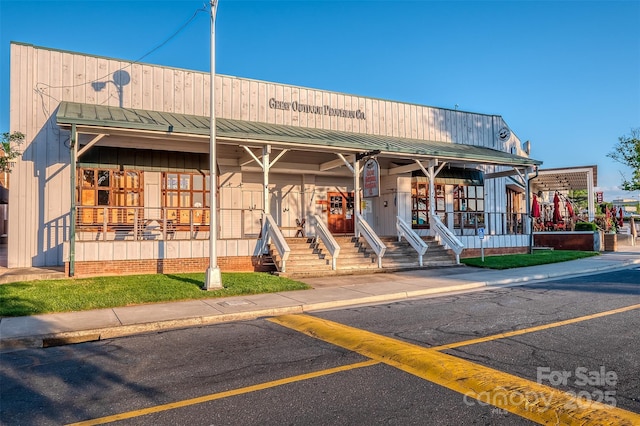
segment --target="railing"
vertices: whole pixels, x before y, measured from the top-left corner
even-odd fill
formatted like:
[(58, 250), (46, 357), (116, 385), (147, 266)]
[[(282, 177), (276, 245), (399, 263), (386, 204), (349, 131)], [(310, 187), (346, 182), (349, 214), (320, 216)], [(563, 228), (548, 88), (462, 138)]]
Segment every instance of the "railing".
[[(171, 239), (175, 236), (176, 228), (180, 221), (180, 217), (175, 215), (176, 209), (172, 209), (175, 216), (171, 216), (167, 210), (158, 208), (154, 209), (145, 209), (141, 207), (94, 207), (78, 206), (76, 217), (76, 239), (80, 241), (85, 240), (101, 240), (105, 241), (118, 240), (148, 240)], [(189, 219), (189, 225), (180, 226), (183, 231), (193, 231), (194, 226), (198, 227), (203, 224), (202, 209), (198, 209), (199, 213), (197, 220), (191, 210), (186, 215)], [(206, 225), (208, 231), (208, 215)]]
[[(76, 210), (76, 241), (151, 240), (209, 240), (209, 218), (210, 212), (208, 208), (157, 207), (134, 207), (78, 206)], [(218, 234), (218, 239), (259, 239), (261, 227), (261, 211), (253, 209), (223, 208), (218, 210), (219, 225)]]
[(328, 228), (324, 223), (321, 217), (315, 214), (313, 217), (315, 221), (316, 237), (321, 239), (324, 244), (328, 250), (332, 258), (332, 269), (335, 270), (337, 269), (337, 259), (339, 255), (340, 251), (340, 247), (336, 240), (333, 237)]
[(423, 264), (423, 256), (427, 250), (428, 246), (420, 236), (411, 229), (411, 227), (398, 216), (397, 218), (396, 227), (398, 234), (398, 241), (400, 241), (403, 236), (409, 243), (417, 252), (419, 256), (419, 264), (422, 268)]
[[(478, 228), (484, 228), (486, 234), (497, 235), (519, 235), (526, 234), (526, 225), (529, 218), (525, 213), (497, 213), (466, 211), (464, 212), (455, 211), (457, 212), (438, 213), (444, 223), (451, 226), (453, 234), (459, 236), (478, 236)], [(427, 225), (419, 228), (430, 228)]]
[(457, 239), (455, 235), (444, 225), (442, 221), (438, 215), (434, 215), (430, 217), (430, 221), (432, 225), (432, 228), (444, 243), (452, 250), (453, 250), (456, 256), (456, 263), (459, 264), (460, 262), (460, 255), (464, 247), (461, 241)]
[(454, 212), (445, 214), (444, 223), (449, 223), (449, 218), (452, 218), (453, 231), (455, 235), (478, 235), (478, 228), (484, 228), (486, 234), (497, 235), (516, 235), (525, 233), (526, 214), (522, 213), (498, 213), (476, 212)]
[(357, 231), (364, 237), (367, 242), (372, 248), (377, 255), (378, 263), (378, 268), (382, 268), (382, 258), (386, 251), (386, 247), (370, 226), (364, 219), (361, 214), (356, 212), (357, 224)]
[(272, 242), (276, 249), (280, 258), (280, 265), (275, 264), (280, 272), (286, 272), (286, 261), (290, 254), (290, 249), (285, 239), (272, 216), (269, 214), (264, 214), (264, 221), (262, 229), (262, 242), (261, 251), (262, 253), (266, 252), (268, 243)]

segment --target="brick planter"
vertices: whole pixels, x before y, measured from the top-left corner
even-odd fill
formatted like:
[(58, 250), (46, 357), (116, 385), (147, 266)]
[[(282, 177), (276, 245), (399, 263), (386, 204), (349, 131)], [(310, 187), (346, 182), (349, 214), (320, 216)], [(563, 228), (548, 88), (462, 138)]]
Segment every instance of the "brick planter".
[(534, 233), (534, 247), (542, 247), (553, 248), (559, 250), (597, 251), (599, 251), (599, 235), (597, 232), (577, 231), (569, 231), (565, 232), (538, 232)]
[(617, 251), (617, 234), (611, 233), (605, 233), (604, 236), (604, 251), (613, 252)]

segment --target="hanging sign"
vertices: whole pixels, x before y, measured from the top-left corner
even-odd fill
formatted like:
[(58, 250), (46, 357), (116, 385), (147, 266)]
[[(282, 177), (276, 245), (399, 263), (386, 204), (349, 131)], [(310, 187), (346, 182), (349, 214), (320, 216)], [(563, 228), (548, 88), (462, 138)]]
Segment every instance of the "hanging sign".
[(365, 162), (363, 169), (363, 197), (366, 198), (378, 197), (380, 194), (379, 164), (375, 159), (371, 158)]

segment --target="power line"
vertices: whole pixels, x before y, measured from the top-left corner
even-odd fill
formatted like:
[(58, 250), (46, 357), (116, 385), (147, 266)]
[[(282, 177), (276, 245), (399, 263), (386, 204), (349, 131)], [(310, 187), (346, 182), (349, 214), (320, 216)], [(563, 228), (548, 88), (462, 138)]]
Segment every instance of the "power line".
[[(192, 16), (172, 34), (158, 45), (143, 55), (136, 60), (131, 62), (127, 65), (117, 70), (118, 71), (124, 70), (140, 62), (145, 58), (164, 46), (186, 29), (201, 12), (209, 12), (205, 4), (203, 7), (196, 10)], [(39, 82), (36, 85), (35, 92), (45, 95), (39, 86), (45, 86), (50, 89), (61, 89), (78, 87), (102, 80), (109, 77), (109, 74), (104, 76), (91, 81), (87, 81), (73, 85), (55, 86), (51, 86), (47, 84)]]

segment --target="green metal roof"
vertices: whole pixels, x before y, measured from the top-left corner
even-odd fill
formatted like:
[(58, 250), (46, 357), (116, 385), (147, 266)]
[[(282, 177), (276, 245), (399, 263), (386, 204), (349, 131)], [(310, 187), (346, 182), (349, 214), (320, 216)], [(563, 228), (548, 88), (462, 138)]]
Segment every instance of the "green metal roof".
[[(472, 161), (483, 163), (519, 166), (528, 165), (541, 165), (540, 161), (488, 148), (470, 145), (356, 133), (245, 121), (221, 118), (216, 118), (216, 134), (217, 138), (235, 141), (258, 141), (310, 147), (333, 147), (347, 151), (361, 151), (380, 150), (382, 155), (389, 154), (415, 156), (429, 158)], [(209, 135), (209, 117), (100, 105), (93, 105), (69, 102), (61, 102), (57, 115), (57, 124), (62, 125), (75, 124), (85, 126), (141, 130), (196, 135)]]

